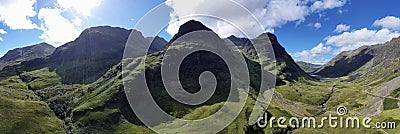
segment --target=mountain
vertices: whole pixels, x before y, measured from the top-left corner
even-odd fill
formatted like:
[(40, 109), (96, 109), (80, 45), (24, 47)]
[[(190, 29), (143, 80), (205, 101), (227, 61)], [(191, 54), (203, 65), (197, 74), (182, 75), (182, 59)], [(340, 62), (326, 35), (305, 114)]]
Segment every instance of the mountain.
[[(225, 45), (225, 40), (220, 38), (216, 33), (210, 31), (200, 35), (206, 37), (213, 44), (204, 44), (205, 42), (199, 42), (198, 38), (177, 38), (173, 41), (170, 41), (168, 46), (171, 53), (167, 54), (165, 48), (158, 52), (146, 56), (146, 64), (145, 68), (146, 72), (140, 71), (141, 67), (136, 64), (138, 58), (126, 59), (112, 68), (95, 82), (88, 87), (83, 98), (77, 103), (70, 105), (73, 107), (71, 111), (65, 110), (72, 120), (71, 125), (74, 131), (89, 133), (107, 132), (111, 131), (116, 132), (125, 131), (120, 130), (128, 126), (136, 131), (149, 131), (149, 129), (142, 127), (142, 124), (131, 110), (125, 96), (135, 94), (124, 94), (129, 92), (124, 90), (122, 79), (129, 79), (134, 81), (139, 74), (145, 73), (146, 77), (146, 83), (154, 99), (161, 108), (172, 116), (183, 118), (188, 118), (195, 119), (214, 112), (203, 112), (205, 111), (217, 111), (220, 107), (227, 99), (231, 83), (229, 70), (226, 64), (219, 56), (209, 52), (203, 51), (198, 51), (187, 56), (180, 65), (179, 74), (179, 79), (183, 88), (187, 91), (192, 93), (197, 92), (202, 86), (199, 82), (199, 77), (203, 71), (210, 71), (215, 75), (217, 82), (215, 93), (205, 103), (195, 106), (186, 105), (179, 102), (169, 96), (164, 86), (161, 76), (161, 61), (170, 56), (188, 48), (211, 45)], [(279, 67), (279, 75), (286, 80), (294, 81), (300, 79), (312, 79), (309, 75), (300, 69), (277, 41), (276, 36), (269, 34), (263, 34), (256, 38), (252, 39), (255, 44), (266, 43), (272, 43), (276, 53)], [(249, 113), (253, 107), (250, 105), (244, 108), (242, 113), (236, 121), (232, 123), (231, 127), (227, 127), (223, 132), (252, 131), (247, 122)], [(250, 93), (254, 95), (259, 89), (260, 75), (260, 65), (252, 59), (245, 57), (249, 69), (251, 86)], [(185, 25), (194, 25), (201, 30), (206, 29), (199, 22), (189, 21)], [(240, 42), (247, 42), (250, 40), (245, 38), (232, 41), (247, 48), (249, 44), (240, 44)], [(124, 72), (130, 71), (135, 72), (125, 76), (122, 75), (122, 68), (129, 69)], [(134, 105), (143, 104), (143, 102), (139, 102), (131, 101)], [(188, 33), (193, 31), (182, 28), (179, 29)], [(237, 99), (237, 95), (233, 95), (233, 102)], [(248, 51), (255, 51), (249, 48)], [(180, 47), (170, 47), (176, 45)], [(152, 111), (147, 111), (152, 115)], [(169, 63), (162, 63), (167, 65)]]
[[(46, 57), (32, 60), (24, 62), (20, 65), (12, 67), (5, 68), (1, 71), (8, 76), (18, 74), (22, 72), (40, 69), (48, 66), (50, 70), (55, 70), (61, 77), (63, 83), (91, 83), (99, 78), (110, 68), (121, 61), (124, 53), (125, 46), (129, 36), (132, 35), (136, 40), (132, 43), (139, 44), (149, 43), (149, 39), (144, 37), (139, 31), (123, 29), (123, 28), (104, 26), (99, 26), (85, 29), (76, 40), (67, 43), (57, 48), (54, 53)], [(157, 36), (152, 43), (154, 47), (150, 47), (150, 52), (158, 51), (160, 47), (165, 45), (167, 41)]]
[(298, 64), (300, 68), (304, 70), (305, 72), (310, 73), (314, 72), (315, 71), (321, 67), (323, 65), (318, 65), (314, 64), (301, 61), (296, 61), (296, 64)]
[[(309, 75), (300, 68), (293, 59), (282, 46), (278, 41), (277, 36), (271, 33), (264, 33), (253, 39), (241, 38), (240, 38), (233, 36), (233, 35), (227, 38), (228, 39), (234, 43), (240, 49), (250, 58), (253, 59), (257, 59), (257, 53), (253, 46), (253, 45), (257, 45), (257, 43), (262, 43), (261, 45), (265, 45), (263, 43), (271, 43), (275, 56), (276, 61), (276, 65), (277, 77), (278, 77), (277, 82), (278, 85), (284, 83), (280, 83), (280, 80), (293, 81), (301, 80), (302, 79), (313, 80), (314, 78)], [(254, 43), (256, 44), (251, 44)]]
[(399, 70), (400, 70), (400, 66), (398, 66), (400, 63), (400, 37), (394, 38), (390, 41), (383, 44), (379, 44), (370, 46), (364, 46), (352, 51), (342, 52), (321, 68), (314, 72), (315, 75), (319, 75), (323, 77), (337, 77), (348, 76), (350, 81), (358, 79), (359, 81), (363, 81), (367, 84), (370, 84), (383, 82), (400, 75)]
[(16, 49), (8, 51), (4, 56), (0, 58), (0, 69), (1, 69), (6, 66), (10, 66), (18, 64), (24, 61), (33, 60), (31, 59), (39, 58), (47, 56), (51, 54), (55, 51), (55, 47), (46, 43), (41, 43), (39, 44), (38, 44), (26, 47)]
[(182, 36), (188, 33), (195, 31), (203, 30), (208, 31), (212, 31), (211, 29), (205, 26), (205, 25), (198, 21), (192, 20), (191, 20), (187, 22), (180, 26), (180, 27), (177, 34), (174, 35), (169, 42), (171, 43), (173, 42)]
[[(213, 53), (205, 51), (197, 51), (188, 55), (183, 59), (179, 69), (179, 81), (185, 91), (193, 93), (198, 92), (202, 87), (212, 85), (202, 83), (199, 78), (205, 70), (213, 73), (217, 82), (215, 86), (215, 92), (205, 103), (193, 106), (180, 103), (171, 97), (165, 88), (161, 74), (161, 65), (168, 65), (168, 63), (160, 63), (168, 57), (181, 54), (180, 52), (195, 47), (221, 45), (226, 46), (226, 39), (222, 39), (214, 32), (199, 22), (195, 21), (189, 21), (182, 26), (178, 33), (187, 33), (200, 30), (206, 30), (199, 35), (207, 39), (206, 41), (177, 34), (167, 46), (161, 47), (166, 41), (160, 38), (144, 38), (139, 31), (132, 31), (131, 36), (135, 37), (134, 43), (138, 45), (154, 40), (151, 48), (154, 52), (142, 57), (134, 57), (121, 60), (124, 44), (124, 40), (129, 35), (129, 31), (120, 28), (102, 27), (96, 27), (85, 30), (77, 39), (58, 48), (52, 55), (24, 62), (20, 65), (5, 68), (0, 73), (1, 75), (12, 76), (0, 81), (0, 90), (8, 91), (8, 88), (23, 89), (21, 97), (16, 101), (4, 103), (5, 104), (36, 101), (42, 103), (45, 111), (50, 111), (51, 115), (31, 112), (26, 114), (15, 113), (12, 118), (1, 121), (5, 122), (13, 121), (10, 125), (18, 124), (14, 120), (23, 117), (34, 117), (34, 121), (43, 119), (54, 120), (51, 127), (58, 126), (56, 130), (43, 126), (45, 132), (39, 131), (37, 133), (56, 133), (61, 126), (68, 133), (119, 133), (134, 132), (153, 133), (150, 129), (145, 127), (137, 118), (130, 108), (127, 96), (140, 97), (140, 94), (128, 94), (133, 92), (126, 91), (123, 80), (138, 80), (136, 75), (146, 75), (146, 83), (140, 83), (134, 86), (138, 87), (147, 85), (155, 101), (167, 113), (175, 117), (186, 119), (199, 119), (207, 116), (219, 110), (224, 103), (228, 101), (236, 102), (239, 98), (237, 89), (230, 91), (231, 85), (239, 85), (241, 82), (232, 82), (230, 71), (241, 71), (234, 68), (229, 68), (222, 58)], [(275, 35), (267, 32), (253, 39), (235, 39), (234, 35), (231, 38), (236, 45), (241, 47), (249, 71), (250, 85), (248, 101), (238, 117), (233, 123), (224, 129), (221, 133), (250, 133), (255, 127), (248, 125), (248, 119), (259, 91), (261, 80), (261, 66), (258, 61), (267, 59), (258, 59), (252, 45), (272, 45), (276, 56), (278, 79), (264, 79), (267, 83), (276, 82), (282, 84), (287, 81), (295, 81), (305, 79), (313, 79), (298, 66), (279, 43)], [(25, 98), (25, 89), (35, 98), (30, 100), (19, 100)], [(148, 106), (141, 101), (130, 101), (135, 105)], [(136, 62), (145, 57), (146, 65), (142, 66)], [(0, 101), (3, 96), (9, 101), (9, 94), (0, 94)], [(127, 69), (123, 72), (133, 71), (127, 75), (122, 75), (122, 68)], [(233, 92), (232, 99), (228, 100), (229, 92)], [(235, 66), (237, 57), (231, 57)], [(263, 74), (270, 78), (272, 72)], [(20, 130), (16, 128), (4, 128), (8, 130)], [(158, 116), (150, 111), (145, 111), (151, 115)], [(172, 47), (167, 50), (172, 53), (166, 53), (167, 47)], [(189, 132), (198, 133), (204, 132), (199, 128), (200, 132)], [(221, 52), (228, 52), (224, 48)], [(249, 40), (255, 43), (250, 45)], [(68, 84), (72, 82), (81, 84)], [(6, 104), (3, 109), (7, 108)]]

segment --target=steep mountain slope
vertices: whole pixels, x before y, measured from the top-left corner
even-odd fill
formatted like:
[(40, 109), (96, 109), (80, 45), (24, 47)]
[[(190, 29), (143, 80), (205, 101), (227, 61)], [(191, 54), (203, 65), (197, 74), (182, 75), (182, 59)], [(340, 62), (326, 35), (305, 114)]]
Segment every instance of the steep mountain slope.
[(352, 51), (343, 52), (341, 53), (329, 62), (314, 73), (314, 74), (323, 76), (324, 77), (334, 77), (349, 76), (349, 80), (353, 80), (357, 79), (360, 83), (362, 81), (368, 84), (379, 83), (387, 81), (400, 75), (399, 71), (400, 67), (400, 37), (393, 39), (387, 43), (370, 46), (364, 46)]
[[(124, 37), (117, 31), (126, 31), (121, 29), (113, 31), (106, 27), (97, 27), (88, 29), (76, 40), (58, 48), (54, 54), (47, 57), (25, 62), (20, 66), (3, 70), (0, 74), (9, 71), (14, 71), (14, 76), (19, 78), (15, 80), (4, 79), (6, 83), (17, 81), (22, 81), (0, 86), (9, 87), (23, 88), (38, 97), (38, 101), (46, 105), (48, 111), (55, 115), (58, 119), (51, 115), (52, 119), (63, 121), (62, 125), (67, 133), (119, 133), (134, 132), (153, 133), (150, 129), (144, 126), (130, 109), (123, 86), (123, 79), (136, 79), (135, 75), (145, 73), (147, 84), (157, 104), (170, 115), (187, 119), (197, 119), (206, 117), (219, 109), (226, 101), (232, 83), (227, 65), (219, 56), (209, 52), (201, 51), (191, 54), (185, 58), (181, 65), (179, 77), (184, 89), (190, 92), (197, 92), (202, 86), (199, 82), (199, 77), (202, 72), (209, 71), (215, 75), (217, 81), (216, 90), (212, 97), (202, 105), (194, 106), (182, 104), (171, 98), (166, 91), (161, 78), (161, 61), (169, 55), (156, 43), (151, 47), (160, 49), (160, 52), (155, 49), (153, 53), (146, 56), (146, 72), (138, 71), (143, 67), (136, 64), (142, 57), (126, 58), (121, 62), (116, 59), (123, 55), (115, 54), (121, 48), (120, 44)], [(248, 43), (249, 39), (238, 39), (235, 44), (242, 47), (250, 74), (250, 96), (246, 102), (245, 106), (235, 121), (220, 133), (240, 132), (240, 133), (257, 131), (263, 134), (263, 131), (253, 126), (249, 126), (247, 122), (259, 90), (261, 78), (260, 73), (261, 69), (253, 49)], [(309, 75), (300, 69), (283, 47), (279, 44), (275, 35), (266, 33), (252, 40), (257, 45), (272, 45), (276, 56), (278, 73), (278, 84), (287, 81), (295, 81), (303, 79), (312, 79)], [(190, 21), (180, 28), (180, 33), (187, 33), (198, 30), (205, 30), (211, 32), (203, 36), (217, 44), (226, 42), (198, 21)], [(180, 40), (177, 34), (175, 40), (179, 47), (170, 48), (177, 51), (201, 44), (199, 40)], [(141, 36), (135, 41), (139, 44), (146, 43), (153, 38), (142, 38), (141, 32), (133, 32), (133, 36)], [(125, 77), (121, 74), (123, 66), (134, 73)], [(271, 110), (274, 115), (285, 114), (280, 108), (275, 107)], [(86, 85), (64, 85), (70, 83), (90, 83), (89, 79), (97, 79), (93, 83)], [(166, 43), (163, 39), (155, 37), (156, 42)], [(37, 70), (32, 72), (21, 73), (26, 70)], [(233, 102), (239, 99), (235, 93)], [(276, 80), (267, 79), (268, 83)], [(40, 69), (46, 66), (50, 69)], [(113, 66), (111, 62), (117, 62)], [(109, 45), (118, 45), (113, 47)], [(296, 92), (291, 90), (290, 93)]]
[(277, 38), (274, 34), (270, 33), (265, 33), (253, 39), (241, 38), (240, 38), (233, 36), (227, 38), (240, 48), (247, 56), (248, 57), (252, 59), (258, 59), (257, 54), (257, 53), (254, 48), (252, 42), (255, 43), (262, 42), (266, 40), (270, 40), (275, 55), (276, 63), (276, 67), (277, 75), (278, 79), (277, 84), (283, 84), (278, 82), (280, 80), (295, 81), (303, 79), (309, 80), (313, 80), (315, 78), (313, 78), (301, 69), (295, 62), (292, 58), (280, 44)]
[[(123, 88), (122, 81), (123, 77), (121, 71), (123, 65), (127, 69), (132, 69), (132, 76), (128, 75), (123, 79), (135, 79), (135, 75), (145, 72), (136, 71), (142, 67), (136, 65), (142, 57), (130, 59), (124, 59), (122, 63), (116, 65), (95, 82), (89, 85), (83, 98), (76, 103), (71, 112), (70, 117), (72, 119), (71, 128), (76, 128), (70, 131), (89, 133), (108, 132), (120, 132), (124, 129), (151, 132), (148, 128), (144, 127), (131, 110), (129, 105)], [(146, 80), (153, 97), (163, 110), (176, 117), (180, 117), (190, 119), (196, 119), (207, 116), (218, 110), (227, 98), (227, 92), (230, 87), (229, 72), (226, 66), (218, 56), (211, 53), (201, 51), (190, 55), (182, 62), (179, 75), (183, 88), (189, 92), (195, 92), (200, 89), (199, 78), (200, 73), (207, 70), (213, 72), (218, 82), (214, 95), (204, 104), (197, 106), (190, 106), (177, 102), (169, 96), (165, 89), (161, 79), (161, 61), (166, 55), (164, 50), (148, 55), (146, 61)], [(255, 102), (252, 98), (250, 98), (242, 112), (232, 125), (223, 130), (223, 132), (248, 132), (254, 130), (247, 122), (250, 113)], [(250, 69), (251, 85), (250, 95), (256, 95), (259, 87), (260, 76), (258, 74), (260, 65), (252, 60), (245, 58)], [(288, 57), (281, 57), (277, 60), (282, 60), (282, 64), (294, 63), (294, 60), (288, 60), (289, 57), (282, 47), (276, 46), (279, 57), (285, 55)], [(287, 79), (292, 78), (304, 78), (309, 77), (306, 73), (286, 72), (296, 74), (290, 75), (285, 74)], [(269, 34), (264, 34), (253, 41), (260, 44), (264, 39), (277, 38)], [(210, 35), (205, 35), (215, 38), (219, 42), (223, 41), (215, 33)], [(194, 43), (189, 46), (185, 45), (175, 48), (178, 51), (184, 47), (194, 47)], [(177, 39), (177, 43), (188, 43), (188, 42)], [(290, 69), (286, 69), (283, 71), (295, 71)], [(191, 22), (187, 22), (191, 25), (196, 25)], [(201, 29), (206, 29), (199, 26), (197, 27)]]
[(310, 73), (314, 72), (315, 71), (321, 67), (321, 65), (318, 65), (314, 64), (301, 61), (296, 61), (296, 64), (298, 64), (300, 68), (304, 70), (305, 72)]
[[(48, 66), (51, 70), (55, 70), (61, 77), (63, 83), (90, 83), (95, 81), (110, 68), (121, 61), (127, 39), (131, 33), (137, 40), (133, 43), (140, 44), (149, 42), (151, 40), (145, 38), (139, 31), (133, 30), (128, 30), (121, 28), (105, 26), (103, 26), (85, 29), (77, 39), (73, 41), (61, 46), (54, 51), (54, 53), (44, 58), (35, 59), (28, 61), (16, 66), (4, 68), (0, 74), (7, 76), (15, 75), (25, 71), (37, 70)], [(165, 45), (166, 41), (161, 38), (156, 37), (150, 50), (150, 52), (158, 51), (161, 47)]]
[(7, 52), (4, 56), (0, 58), (0, 69), (1, 69), (6, 66), (10, 66), (18, 64), (24, 61), (26, 61), (31, 60), (37, 58), (41, 58), (50, 55), (55, 51), (55, 47), (52, 46), (46, 43), (42, 43), (38, 44), (26, 47), (14, 49)]

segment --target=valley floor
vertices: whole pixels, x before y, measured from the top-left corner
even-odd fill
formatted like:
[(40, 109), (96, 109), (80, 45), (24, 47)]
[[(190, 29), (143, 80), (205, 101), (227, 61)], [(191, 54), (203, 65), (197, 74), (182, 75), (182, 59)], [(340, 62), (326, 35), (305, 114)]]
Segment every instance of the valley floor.
[[(120, 76), (107, 76), (108, 73), (95, 83), (88, 85), (60, 85), (60, 78), (53, 73), (45, 69), (25, 73), (19, 76), (14, 76), (0, 81), (0, 125), (0, 132), (15, 133), (33, 132), (38, 133), (78, 133), (93, 132), (116, 133), (128, 131), (134, 133), (140, 132), (147, 133), (153, 132), (139, 123), (133, 123), (138, 120), (125, 113), (127, 109), (126, 104), (121, 104), (123, 101), (119, 95), (124, 91), (120, 86), (122, 81), (116, 78)], [(324, 79), (320, 81), (304, 80), (296, 82), (288, 82), (284, 85), (276, 87), (273, 97), (267, 111), (273, 116), (277, 118), (282, 117), (290, 118), (291, 117), (315, 117), (318, 125), (321, 118), (331, 115), (342, 117), (337, 114), (337, 108), (344, 105), (348, 111), (343, 117), (364, 117), (370, 116), (374, 122), (394, 122), (400, 125), (400, 76), (388, 82), (372, 86), (360, 85), (354, 82), (343, 82), (341, 78), (329, 79)], [(400, 133), (400, 129), (372, 129), (362, 128), (358, 129), (348, 128), (331, 128), (326, 125), (322, 128), (311, 129), (307, 128), (300, 128), (282, 129), (277, 127), (277, 124), (273, 124), (273, 128), (265, 128), (263, 129), (248, 125), (248, 115), (251, 111), (255, 102), (255, 98), (247, 98), (245, 107), (234, 122), (220, 133), (254, 133), (258, 132), (268, 133), (272, 132), (281, 133), (285, 133), (289, 131), (296, 133), (353, 133)], [(205, 106), (193, 109), (186, 109), (189, 113), (181, 117), (187, 119), (195, 119), (207, 117), (220, 108), (225, 103), (217, 103), (217, 104)], [(256, 94), (252, 89), (249, 94)], [(24, 128), (20, 130), (20, 125)], [(183, 113), (174, 113), (178, 115)]]

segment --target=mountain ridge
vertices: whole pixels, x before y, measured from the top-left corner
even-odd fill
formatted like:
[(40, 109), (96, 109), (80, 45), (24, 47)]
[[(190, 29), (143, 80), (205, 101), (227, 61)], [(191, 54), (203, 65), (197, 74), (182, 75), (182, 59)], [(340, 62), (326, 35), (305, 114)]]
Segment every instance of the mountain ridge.
[(56, 48), (49, 44), (45, 43), (39, 43), (39, 44), (18, 48), (8, 51), (5, 55), (0, 58), (0, 69), (1, 69), (6, 66), (10, 66), (18, 64), (24, 61), (32, 60), (32, 59), (44, 57), (50, 55), (54, 52)]
[[(128, 30), (123, 28), (107, 26), (99, 26), (97, 27), (93, 27), (86, 29), (73, 41), (67, 43), (55, 49), (54, 53), (45, 57), (30, 60), (23, 62), (19, 65), (7, 67), (1, 70), (1, 77), (3, 77), (20, 74), (25, 71), (30, 71), (40, 69), (48, 66), (50, 70), (55, 70), (62, 78), (63, 83), (69, 84), (70, 83), (90, 83), (96, 80), (110, 68), (122, 60), (126, 42), (131, 34), (145, 43), (149, 41), (145, 39), (141, 32), (134, 30)], [(160, 43), (164, 43), (162, 38), (158, 37), (154, 42)], [(143, 42), (134, 42), (138, 44)], [(154, 52), (159, 50), (150, 50)]]
[(355, 50), (342, 52), (318, 70), (316, 70), (313, 74), (322, 76), (323, 77), (338, 77), (349, 76), (349, 81), (352, 81), (361, 78), (358, 82), (366, 81), (367, 82), (373, 82), (366, 79), (378, 80), (384, 78), (391, 78), (400, 75), (398, 70), (400, 70), (398, 63), (400, 63), (400, 37), (396, 37), (386, 43), (367, 46), (363, 46)]

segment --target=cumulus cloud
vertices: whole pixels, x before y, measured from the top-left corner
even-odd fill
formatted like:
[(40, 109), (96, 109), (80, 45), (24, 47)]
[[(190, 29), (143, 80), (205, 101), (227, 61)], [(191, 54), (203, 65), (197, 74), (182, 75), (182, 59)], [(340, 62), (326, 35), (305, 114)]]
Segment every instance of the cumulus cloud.
[(39, 10), (38, 17), (41, 21), (42, 19), (42, 24), (40, 28), (43, 32), (44, 33), (39, 36), (39, 38), (45, 40), (46, 42), (56, 46), (59, 46), (65, 43), (73, 40), (79, 36), (80, 32), (80, 30), (76, 28), (74, 24), (60, 14), (63, 12), (59, 9), (55, 9), (43, 8)]
[(0, 34), (7, 34), (7, 33), (4, 29), (0, 29)]
[[(167, 32), (173, 35), (177, 32), (180, 25), (191, 19), (195, 19), (200, 21), (218, 33), (220, 36), (225, 37), (233, 34), (240, 37), (234, 27), (228, 25), (224, 22), (201, 18), (192, 18), (194, 17), (185, 18), (185, 16), (196, 14), (217, 14), (233, 20), (235, 24), (239, 24), (243, 29), (243, 27), (247, 29), (246, 31), (252, 31), (256, 24), (249, 24), (248, 19), (246, 19), (252, 16), (243, 12), (239, 12), (230, 6), (233, 5), (227, 4), (226, 0), (216, 0), (210, 5), (208, 1), (202, 0), (197, 1), (177, 0), (167, 0), (166, 4), (174, 10), (170, 15), (170, 24), (167, 29)], [(298, 22), (300, 23), (305, 21), (305, 17), (313, 13), (310, 6), (313, 1), (307, 0), (252, 0), (250, 1), (246, 0), (234, 0), (250, 11), (255, 17), (259, 19), (262, 25), (266, 31), (273, 32), (275, 28), (280, 27), (288, 22)], [(315, 10), (321, 11), (327, 9), (343, 6), (346, 2), (342, 0), (322, 0), (323, 5), (319, 6), (314, 6)], [(254, 31), (248, 36), (254, 37), (265, 31)], [(336, 1), (340, 2), (336, 5)]]
[(334, 32), (339, 33), (350, 30), (350, 26), (348, 25), (343, 24), (339, 24), (338, 26), (337, 24), (336, 30), (335, 28)]
[(78, 14), (86, 16), (90, 16), (92, 8), (99, 6), (102, 2), (104, 0), (57, 0), (57, 4), (62, 8), (67, 9), (71, 9), (77, 12)]
[(365, 28), (350, 32), (345, 32), (339, 35), (333, 36), (329, 36), (325, 38), (326, 42), (326, 44), (328, 44), (339, 47), (339, 49), (334, 53), (339, 53), (343, 51), (352, 50), (353, 50), (365, 45), (372, 45), (377, 44), (384, 43), (392, 39), (392, 38), (400, 36), (400, 33), (396, 31), (391, 31), (388, 29), (374, 30), (370, 30), (366, 28)]
[(332, 48), (331, 46), (327, 46), (322, 43), (320, 43), (315, 47), (310, 50), (306, 50), (299, 52), (297, 52), (292, 56), (297, 60), (311, 63), (318, 64), (323, 64), (329, 61), (329, 59), (325, 58), (326, 53), (327, 54), (330, 54), (332, 50)]
[(331, 9), (343, 6), (346, 4), (346, 0), (324, 0), (320, 1), (315, 1), (310, 8), (313, 11), (320, 11), (328, 9)]
[[(7, 34), (7, 33), (4, 29), (0, 29), (0, 34)], [(0, 41), (3, 41), (3, 39), (4, 38), (0, 37)]]
[(381, 27), (390, 29), (395, 30), (400, 30), (400, 18), (399, 18), (392, 16), (388, 16), (379, 20), (376, 20), (373, 25), (376, 26), (381, 26)]
[[(75, 39), (78, 37), (81, 31), (80, 26), (81, 28), (83, 22), (82, 18), (87, 18), (91, 13), (92, 8), (100, 5), (103, 0), (87, 0), (83, 1), (79, 0), (57, 0), (57, 7), (53, 8), (43, 8), (39, 10), (38, 17), (42, 23), (39, 29), (43, 31), (43, 34), (40, 35), (39, 38), (44, 40), (44, 41), (57, 47)], [(63, 13), (68, 13), (72, 14), (72, 19), (67, 18), (63, 16)]]
[(36, 0), (0, 0), (0, 22), (2, 22), (13, 30), (20, 29), (32, 29), (37, 28), (37, 25), (32, 22), (30, 18), (35, 16), (36, 14), (33, 7), (36, 2)]

